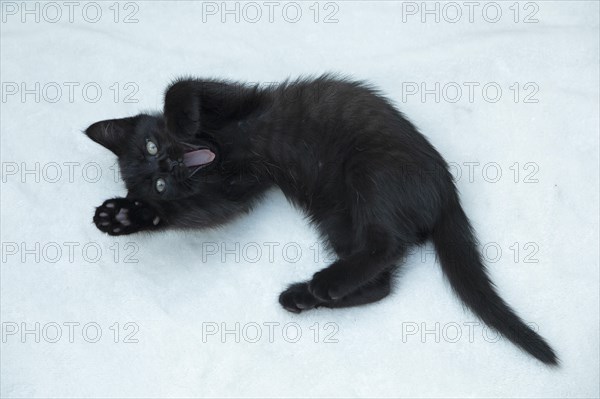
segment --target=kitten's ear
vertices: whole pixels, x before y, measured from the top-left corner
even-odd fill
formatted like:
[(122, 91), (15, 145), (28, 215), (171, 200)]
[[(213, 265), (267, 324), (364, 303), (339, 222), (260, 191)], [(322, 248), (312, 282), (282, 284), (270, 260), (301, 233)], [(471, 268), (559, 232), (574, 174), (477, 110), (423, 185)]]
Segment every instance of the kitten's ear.
[(100, 144), (111, 151), (119, 157), (127, 146), (128, 138), (132, 136), (138, 119), (138, 116), (125, 118), (106, 120), (97, 122), (93, 124), (85, 130), (86, 135), (94, 141)]

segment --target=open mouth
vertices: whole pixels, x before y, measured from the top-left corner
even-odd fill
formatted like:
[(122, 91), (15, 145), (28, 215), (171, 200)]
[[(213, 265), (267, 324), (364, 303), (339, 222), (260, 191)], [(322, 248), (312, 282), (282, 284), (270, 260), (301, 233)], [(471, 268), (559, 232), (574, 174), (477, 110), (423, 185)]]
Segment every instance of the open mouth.
[(191, 170), (189, 177), (191, 177), (199, 170), (212, 163), (216, 156), (209, 148), (204, 146), (194, 145), (187, 143), (180, 143), (187, 147), (183, 157), (183, 164)]

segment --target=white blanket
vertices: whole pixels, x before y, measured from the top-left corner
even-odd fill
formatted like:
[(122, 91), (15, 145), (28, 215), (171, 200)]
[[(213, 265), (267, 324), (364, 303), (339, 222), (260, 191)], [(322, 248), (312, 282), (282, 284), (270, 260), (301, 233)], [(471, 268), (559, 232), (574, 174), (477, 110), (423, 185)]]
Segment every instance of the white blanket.
[[(1, 397), (599, 397), (598, 143), (599, 139), (599, 7), (597, 2), (459, 3), (413, 2), (186, 2), (148, 1), (123, 3), (103, 2), (2, 2), (1, 34), (2, 263), (1, 268)], [(466, 210), (476, 228), (492, 276), (502, 296), (551, 343), (562, 360), (561, 368), (549, 369), (488, 329), (460, 305), (440, 272), (430, 245), (417, 249), (404, 261), (393, 295), (374, 305), (344, 310), (318, 310), (295, 315), (282, 310), (276, 297), (290, 283), (305, 280), (329, 262), (321, 251), (316, 233), (278, 191), (273, 191), (255, 211), (220, 229), (113, 238), (102, 234), (91, 224), (94, 208), (107, 198), (125, 195), (124, 184), (115, 177), (115, 157), (80, 133), (94, 121), (161, 109), (163, 92), (172, 78), (187, 75), (269, 83), (322, 72), (338, 72), (376, 84), (451, 162)]]

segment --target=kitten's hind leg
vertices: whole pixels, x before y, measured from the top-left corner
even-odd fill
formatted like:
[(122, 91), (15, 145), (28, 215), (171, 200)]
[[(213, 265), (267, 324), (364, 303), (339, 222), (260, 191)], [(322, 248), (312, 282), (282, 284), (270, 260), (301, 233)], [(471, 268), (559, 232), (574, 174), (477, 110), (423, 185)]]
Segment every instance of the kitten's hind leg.
[(378, 301), (386, 297), (391, 291), (391, 271), (384, 271), (374, 279), (366, 283), (353, 292), (337, 300), (323, 301), (316, 298), (309, 290), (309, 282), (294, 284), (281, 294), (279, 298), (280, 304), (287, 310), (296, 313), (318, 307), (339, 308), (357, 306)]
[(317, 298), (325, 302), (342, 298), (372, 280), (401, 258), (405, 252), (406, 246), (404, 242), (400, 242), (383, 227), (373, 224), (365, 227), (360, 234), (354, 241), (356, 248), (349, 254), (340, 258), (328, 267), (316, 273), (309, 284), (309, 290)]
[(316, 273), (310, 282), (294, 284), (281, 294), (279, 300), (280, 304), (289, 311), (296, 312), (321, 306), (333, 308), (355, 306), (378, 301), (390, 293), (391, 268), (405, 253), (407, 246), (396, 239), (383, 227), (373, 224), (364, 227), (358, 237), (354, 237), (347, 234), (343, 223), (334, 223), (330, 220), (324, 227), (331, 244), (340, 258), (328, 267)]
[(279, 302), (284, 309), (294, 313), (299, 313), (304, 310), (308, 310), (320, 306), (323, 302), (312, 295), (308, 288), (308, 282), (301, 283), (297, 283), (290, 286), (283, 292), (279, 295)]
[(392, 286), (392, 273), (389, 271), (384, 271), (372, 280), (366, 283), (355, 291), (337, 300), (323, 303), (322, 306), (332, 308), (339, 308), (356, 306), (376, 302), (384, 298), (390, 294)]
[(161, 226), (162, 222), (156, 210), (143, 201), (126, 198), (117, 198), (107, 200), (100, 206), (96, 210), (93, 220), (99, 230), (113, 236), (131, 234), (139, 231), (155, 229)]

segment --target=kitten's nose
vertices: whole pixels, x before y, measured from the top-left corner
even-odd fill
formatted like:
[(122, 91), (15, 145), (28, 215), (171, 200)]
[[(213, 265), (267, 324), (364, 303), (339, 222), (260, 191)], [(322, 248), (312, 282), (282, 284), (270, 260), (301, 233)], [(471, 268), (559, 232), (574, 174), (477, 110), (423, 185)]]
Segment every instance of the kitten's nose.
[(170, 157), (167, 161), (169, 166), (169, 171), (171, 171), (176, 167), (178, 166), (179, 162), (177, 161), (171, 160)]
[(163, 159), (160, 163), (160, 167), (165, 171), (171, 172), (175, 168), (177, 167), (179, 162), (177, 161), (172, 160), (171, 158), (165, 158), (167, 159)]
[(168, 169), (169, 173), (173, 175), (177, 181), (181, 181), (186, 179), (188, 175), (188, 170), (183, 163), (183, 159), (177, 160), (172, 160), (168, 157), (166, 160), (166, 165), (165, 165)]

